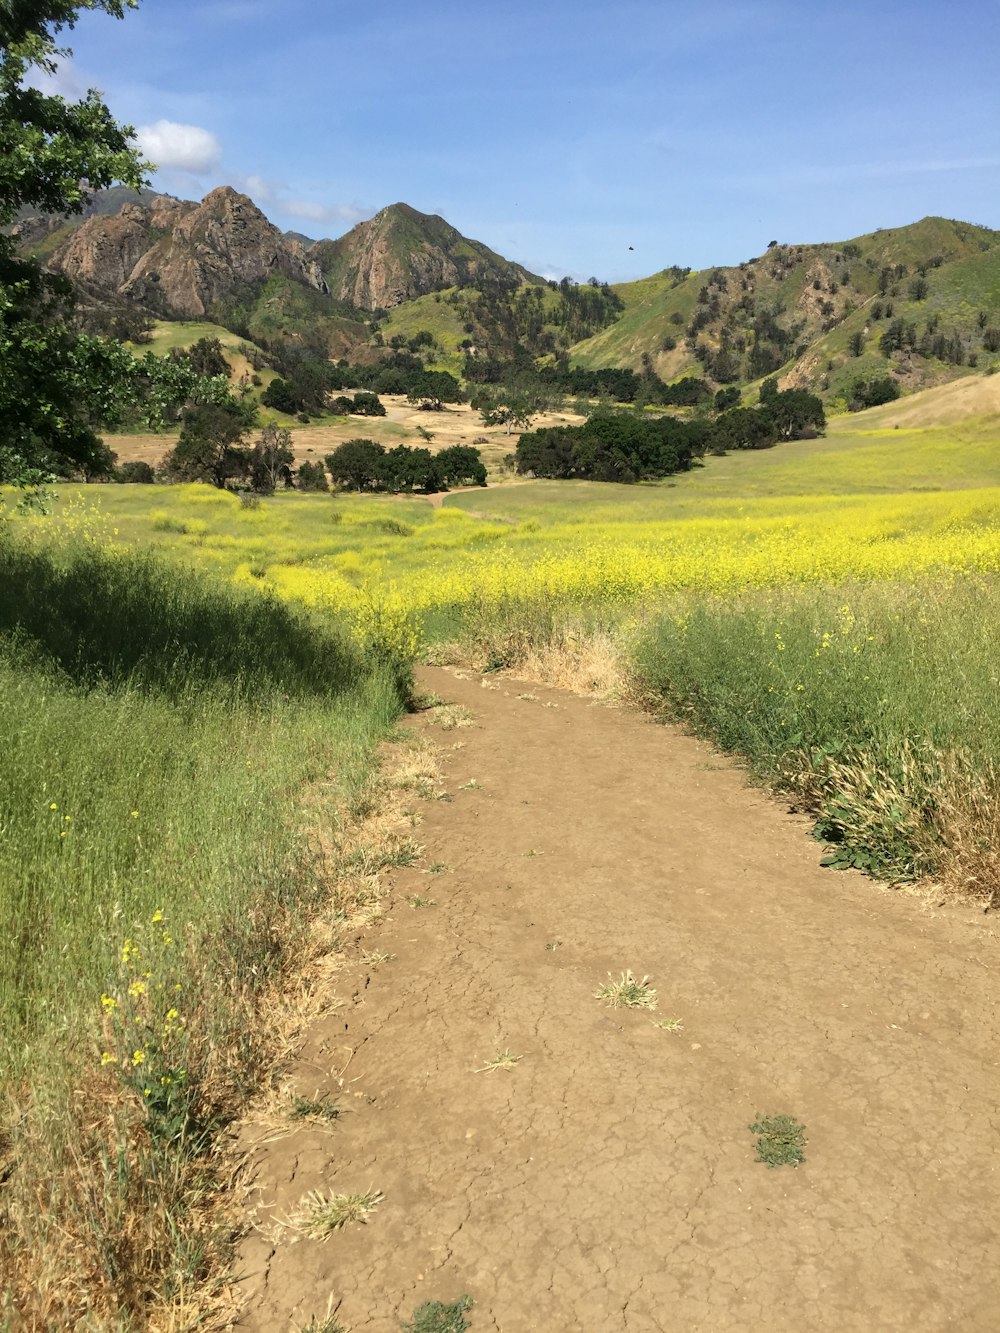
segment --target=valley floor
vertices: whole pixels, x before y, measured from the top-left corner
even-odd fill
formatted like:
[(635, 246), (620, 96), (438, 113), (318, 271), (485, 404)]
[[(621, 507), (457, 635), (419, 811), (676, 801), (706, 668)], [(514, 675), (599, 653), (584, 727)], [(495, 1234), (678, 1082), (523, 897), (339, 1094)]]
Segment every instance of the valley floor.
[[(995, 1167), (998, 1027), (995, 918), (878, 888), (859, 876), (825, 870), (804, 823), (749, 786), (737, 766), (677, 729), (538, 685), (425, 667), (419, 684), (471, 712), (474, 724), (442, 734), (427, 711), (410, 722), (440, 743), (449, 801), (417, 801), (424, 867), (394, 870), (385, 922), (364, 942), (373, 950), (338, 974), (337, 1001), (313, 1029), (289, 1076), (302, 1097), (336, 1097), (343, 1114), (327, 1128), (308, 1123), (275, 1141), (264, 1124), (243, 1128), (256, 1175), (254, 1226), (243, 1248), (246, 1331), (318, 1327), (330, 1309), (347, 1333), (391, 1333), (424, 1301), (472, 1296), (472, 1333), (688, 1330), (993, 1330), (1000, 1301), (993, 1221), (1000, 1210), (1000, 1174)], [(384, 1192), (368, 1221), (315, 1241), (282, 1224), (311, 1192)], [(784, 1113), (806, 1125), (805, 1163), (771, 1170), (754, 1160), (753, 1120)], [(594, 992), (627, 969), (656, 989), (656, 1009), (611, 1008)], [(484, 1067), (507, 1050), (510, 1067)]]

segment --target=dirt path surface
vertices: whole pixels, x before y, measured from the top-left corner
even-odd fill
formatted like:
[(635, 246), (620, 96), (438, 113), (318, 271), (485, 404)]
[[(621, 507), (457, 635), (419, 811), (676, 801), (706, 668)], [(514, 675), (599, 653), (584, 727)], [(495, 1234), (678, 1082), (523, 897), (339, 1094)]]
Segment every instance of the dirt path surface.
[[(472, 1296), (471, 1331), (612, 1333), (621, 1330), (996, 1330), (1000, 1325), (996, 1222), (1000, 1216), (997, 940), (994, 918), (883, 891), (857, 876), (824, 870), (803, 823), (748, 786), (737, 768), (679, 731), (548, 688), (426, 669), (420, 684), (473, 713), (475, 726), (440, 733), (449, 801), (420, 802), (424, 867), (395, 870), (388, 916), (365, 944), (396, 956), (375, 967), (352, 963), (337, 978), (343, 1005), (316, 1024), (292, 1076), (304, 1093), (340, 1092), (344, 1115), (326, 1130), (310, 1124), (255, 1151), (260, 1214), (242, 1253), (249, 1302), (240, 1328), (269, 1333), (303, 1329), (332, 1308), (347, 1333), (395, 1333), (422, 1301)], [(369, 1220), (316, 1242), (270, 1226), (312, 1190), (385, 1193)], [(756, 1162), (749, 1126), (757, 1114), (789, 1114), (807, 1126), (806, 1163), (772, 1170)], [(629, 968), (657, 989), (656, 1011), (608, 1008), (594, 992)], [(511, 1068), (483, 1069), (503, 1049), (521, 1058)], [(656, 1019), (680, 1019), (680, 1032), (653, 1026)], [(411, 909), (409, 895), (434, 901)]]

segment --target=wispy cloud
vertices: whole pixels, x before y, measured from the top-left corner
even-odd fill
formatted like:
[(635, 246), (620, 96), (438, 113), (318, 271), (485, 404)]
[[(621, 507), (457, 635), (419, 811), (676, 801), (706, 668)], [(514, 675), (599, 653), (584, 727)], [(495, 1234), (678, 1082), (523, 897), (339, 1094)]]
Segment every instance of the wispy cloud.
[(257, 174), (248, 175), (233, 173), (231, 177), (232, 183), (251, 197), (257, 205), (266, 210), (288, 218), (295, 218), (315, 224), (353, 225), (372, 216), (377, 209), (363, 207), (355, 202), (325, 202), (297, 197), (291, 194), (292, 187), (285, 181), (274, 180)]

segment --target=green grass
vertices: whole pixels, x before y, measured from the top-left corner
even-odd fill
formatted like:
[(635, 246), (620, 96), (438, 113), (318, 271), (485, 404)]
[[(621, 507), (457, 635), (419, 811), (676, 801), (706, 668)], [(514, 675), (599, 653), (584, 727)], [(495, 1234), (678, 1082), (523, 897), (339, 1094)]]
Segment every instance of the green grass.
[(770, 1168), (787, 1165), (796, 1166), (804, 1162), (805, 1126), (785, 1114), (767, 1117), (759, 1116), (749, 1128), (752, 1133), (758, 1136), (756, 1144), (756, 1160)]
[(423, 1303), (415, 1311), (411, 1321), (403, 1325), (403, 1333), (463, 1333), (471, 1327), (471, 1321), (464, 1317), (472, 1309), (473, 1303), (472, 1299), (466, 1295), (452, 1302), (444, 1302), (435, 1300)]
[(153, 1297), (166, 1303), (206, 1278), (225, 1233), (205, 1231), (198, 1201), (212, 1179), (207, 1147), (268, 1066), (274, 1033), (259, 1018), (258, 1003), (299, 958), (308, 923), (332, 891), (329, 869), (316, 850), (317, 820), (331, 834), (376, 765), (376, 749), (398, 718), (406, 673), (371, 655), (338, 624), (316, 625), (278, 602), (135, 552), (100, 550), (81, 537), (43, 546), (0, 526), (0, 732), (4, 747), (0, 799), (0, 1055), (6, 1075), (0, 1148), (10, 1175), (0, 1199), (0, 1261), (11, 1275), (7, 1296), (48, 1326), (103, 1328), (112, 1309), (124, 1330)]
[(226, 351), (234, 351), (245, 340), (222, 326), (208, 321), (156, 321), (151, 332), (151, 342), (146, 346), (158, 355), (165, 355), (173, 350), (186, 349), (202, 338), (214, 338), (219, 340)]
[(792, 793), (816, 817), (818, 833), (833, 843), (829, 864), (854, 867), (899, 880), (930, 874), (961, 880), (968, 870), (981, 892), (992, 896), (1000, 880), (995, 852), (997, 782), (1000, 769), (1000, 725), (995, 706), (1000, 680), (1000, 589), (995, 578), (968, 576), (904, 586), (893, 584), (794, 589), (724, 601), (693, 602), (655, 619), (637, 643), (634, 665), (637, 687), (649, 702), (683, 719), (724, 748), (747, 757), (760, 777)]
[(649, 977), (636, 978), (629, 969), (621, 974), (617, 980), (610, 976), (608, 982), (599, 986), (595, 994), (595, 998), (603, 999), (612, 1007), (656, 1009), (656, 990), (648, 985)]

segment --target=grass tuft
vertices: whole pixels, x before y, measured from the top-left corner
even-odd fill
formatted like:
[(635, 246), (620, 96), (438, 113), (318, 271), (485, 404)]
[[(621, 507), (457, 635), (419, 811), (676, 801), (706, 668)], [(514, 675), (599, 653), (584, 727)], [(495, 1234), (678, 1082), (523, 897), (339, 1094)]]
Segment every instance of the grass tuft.
[(629, 969), (616, 980), (609, 974), (609, 981), (598, 988), (594, 998), (604, 999), (612, 1007), (656, 1009), (656, 991), (647, 984), (650, 979), (647, 975), (637, 980)]
[(304, 1195), (297, 1211), (289, 1220), (289, 1224), (311, 1239), (324, 1240), (336, 1231), (350, 1224), (365, 1224), (372, 1213), (385, 1198), (380, 1191), (370, 1191), (354, 1194), (327, 1194), (317, 1190)]
[(431, 723), (440, 727), (445, 731), (473, 726), (475, 720), (471, 711), (462, 705), (443, 705), (434, 708), (430, 719)]
[(447, 1303), (436, 1300), (423, 1303), (415, 1311), (411, 1321), (403, 1325), (403, 1333), (463, 1333), (471, 1327), (471, 1322), (464, 1317), (471, 1310), (473, 1303), (472, 1298), (466, 1295), (453, 1302)]
[(292, 1099), (289, 1115), (292, 1120), (316, 1120), (326, 1122), (331, 1122), (339, 1119), (342, 1113), (340, 1108), (332, 1098), (306, 1098), (295, 1094)]
[(498, 1049), (493, 1058), (486, 1061), (483, 1066), (473, 1072), (485, 1072), (513, 1068), (523, 1057), (519, 1055), (514, 1055), (508, 1048), (502, 1051)]
[(756, 1144), (756, 1160), (771, 1168), (786, 1165), (796, 1166), (805, 1161), (804, 1149), (805, 1141), (805, 1126), (786, 1115), (764, 1117), (759, 1116), (749, 1127), (751, 1132), (758, 1136)]

